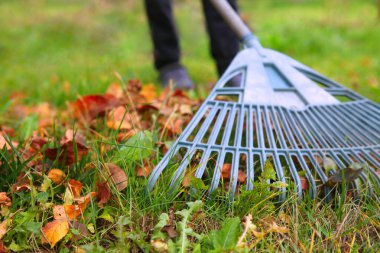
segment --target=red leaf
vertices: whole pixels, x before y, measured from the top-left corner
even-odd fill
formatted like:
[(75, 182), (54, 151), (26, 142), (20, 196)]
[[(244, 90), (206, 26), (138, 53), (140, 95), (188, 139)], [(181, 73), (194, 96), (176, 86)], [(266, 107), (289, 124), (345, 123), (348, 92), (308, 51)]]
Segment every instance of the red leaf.
[(111, 196), (111, 192), (110, 190), (107, 182), (101, 182), (103, 183), (97, 182), (97, 198), (99, 207), (103, 207), (103, 204), (108, 202), (110, 200)]
[[(46, 149), (45, 153), (48, 158), (53, 161), (57, 159), (58, 159), (59, 164), (67, 165), (68, 166), (73, 164), (77, 161), (81, 160), (83, 156), (87, 155), (89, 151), (87, 147), (79, 143), (74, 143), (73, 141), (69, 141), (65, 143), (59, 148), (52, 148)], [(77, 152), (77, 156), (76, 158), (75, 151), (75, 147), (76, 146)]]
[(95, 118), (95, 117), (104, 115), (106, 111), (108, 111), (113, 108), (119, 105), (120, 101), (112, 95), (108, 94), (104, 95), (90, 95), (79, 98), (78, 100), (71, 104), (71, 107), (75, 118), (85, 120), (90, 120)]

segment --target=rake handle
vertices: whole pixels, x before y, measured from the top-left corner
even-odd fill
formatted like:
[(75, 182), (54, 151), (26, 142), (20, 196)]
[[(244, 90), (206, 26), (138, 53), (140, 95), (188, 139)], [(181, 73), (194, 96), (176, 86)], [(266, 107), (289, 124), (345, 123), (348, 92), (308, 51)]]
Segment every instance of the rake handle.
[(257, 38), (251, 31), (236, 12), (226, 0), (210, 0), (214, 7), (219, 13), (227, 23), (230, 27), (241, 40), (245, 47), (254, 47), (261, 50), (262, 48)]

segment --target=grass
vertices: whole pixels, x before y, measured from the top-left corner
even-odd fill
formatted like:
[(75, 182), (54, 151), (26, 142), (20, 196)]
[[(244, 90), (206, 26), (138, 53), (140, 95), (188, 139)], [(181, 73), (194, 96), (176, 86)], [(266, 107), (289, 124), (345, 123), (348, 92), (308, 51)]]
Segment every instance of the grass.
[[(122, 192), (112, 183), (112, 199), (102, 208), (92, 201), (78, 221), (86, 227), (87, 234), (79, 239), (74, 237), (84, 231), (72, 226), (66, 237), (53, 249), (40, 243), (41, 230), (52, 218), (52, 206), (63, 202), (67, 190), (65, 186), (52, 184), (44, 191), (40, 188), (49, 181), (33, 171), (21, 150), (15, 147), (11, 152), (4, 149), (0, 151), (0, 191), (6, 191), (13, 200), (9, 212), (14, 213), (13, 224), (0, 241), (13, 251), (41, 251), (69, 252), (79, 248), (92, 252), (158, 251), (159, 243), (178, 250), (184, 243), (194, 252), (199, 246), (203, 251), (228, 252), (228, 247), (221, 249), (219, 243), (223, 242), (236, 252), (237, 237), (242, 236), (245, 224), (241, 221), (250, 214), (255, 225), (244, 239), (246, 247), (259, 252), (376, 252), (380, 250), (379, 238), (380, 224), (378, 191), (373, 198), (356, 199), (348, 197), (344, 189), (342, 194), (333, 193), (333, 201), (313, 200), (306, 195), (301, 202), (290, 191), (287, 201), (279, 204), (276, 194), (268, 190), (267, 184), (257, 185), (254, 192), (241, 192), (232, 205), (228, 200), (228, 193), (221, 189), (217, 197), (210, 200), (203, 195), (208, 191), (199, 183), (197, 194), (182, 187), (168, 194), (169, 177), (163, 178), (151, 194), (146, 191), (147, 178), (136, 176), (134, 168), (148, 162), (150, 166), (157, 163), (161, 154), (158, 147), (149, 145), (162, 136), (157, 125), (153, 125), (149, 141), (120, 144), (117, 140), (118, 131), (105, 128), (105, 119), (99, 119), (95, 125), (82, 129), (90, 149), (89, 154), (69, 167), (62, 166), (56, 161), (50, 161), (48, 165), (64, 170), (69, 178), (80, 181), (84, 186), (83, 193), (94, 191), (98, 179), (104, 177), (104, 163), (114, 162), (124, 170), (128, 177), (128, 186)], [(63, 110), (67, 101), (73, 100), (80, 94), (104, 93), (110, 83), (119, 81), (113, 72), (118, 72), (126, 79), (139, 78), (145, 83), (156, 83), (156, 75), (151, 62), (151, 46), (142, 4), (138, 1), (18, 1), (4, 0), (0, 4), (0, 103), (7, 103), (11, 95), (18, 92), (26, 95), (26, 103), (34, 104), (47, 101)], [(259, 37), (263, 45), (283, 52), (357, 91), (375, 101), (380, 103), (380, 64), (378, 44), (380, 40), (380, 25), (376, 21), (376, 9), (372, 1), (256, 1), (240, 0), (243, 16)], [(198, 1), (178, 1), (175, 8), (183, 51), (183, 60), (198, 87), (193, 96), (204, 98), (207, 94), (207, 84), (217, 80), (213, 62), (208, 53), (208, 44)], [(56, 146), (67, 128), (77, 128), (76, 122), (72, 124), (59, 122), (46, 132), (49, 137), (48, 147)], [(15, 133), (21, 144), (30, 134), (29, 123), (4, 120), (1, 114), (0, 119), (15, 128)], [(30, 182), (31, 192), (18, 192), (11, 189), (21, 171), (25, 172)], [(164, 229), (170, 229), (170, 221), (165, 221), (163, 226), (160, 221), (171, 214), (171, 207), (177, 213), (174, 220), (177, 236), (172, 238)], [(198, 211), (186, 205), (199, 196), (204, 202)], [(1, 222), (6, 219), (6, 210), (2, 209)], [(174, 138), (165, 135), (164, 141)], [(184, 219), (187, 212), (190, 219)]]
[[(86, 94), (103, 92), (110, 82), (115, 82), (114, 71), (118, 72), (128, 79), (139, 78), (145, 83), (157, 83), (156, 74), (152, 66), (151, 46), (147, 24), (141, 3), (134, 1), (31, 1), (23, 2), (6, 0), (0, 3), (0, 29), (2, 33), (0, 40), (0, 77), (2, 101), (6, 100), (13, 92), (23, 91), (32, 102), (49, 101), (57, 105), (64, 105), (66, 100), (75, 98), (77, 94)], [(350, 1), (344, 4), (337, 0), (328, 2), (316, 1), (303, 1), (278, 3), (278, 1), (241, 1), (240, 5), (243, 15), (259, 37), (264, 46), (283, 52), (357, 91), (361, 94), (379, 102), (380, 89), (379, 85), (380, 63), (377, 56), (380, 27), (376, 19), (376, 8), (372, 1)], [(217, 80), (213, 62), (208, 53), (208, 43), (198, 2), (184, 1), (175, 5), (175, 11), (181, 37), (183, 60), (198, 87), (197, 94), (202, 97), (206, 96), (206, 85)], [(191, 19), (193, 26), (187, 25)]]

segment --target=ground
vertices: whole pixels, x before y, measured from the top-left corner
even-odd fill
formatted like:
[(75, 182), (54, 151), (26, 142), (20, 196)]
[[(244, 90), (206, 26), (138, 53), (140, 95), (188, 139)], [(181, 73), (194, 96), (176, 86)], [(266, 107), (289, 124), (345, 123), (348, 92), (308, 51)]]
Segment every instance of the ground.
[[(175, 12), (181, 39), (184, 63), (198, 88), (187, 95), (180, 93), (162, 95), (152, 63), (151, 44), (142, 1), (101, 0), (93, 1), (17, 1), (5, 0), (0, 3), (0, 145), (0, 222), (0, 250), (25, 251), (102, 251), (122, 252), (127, 249), (136, 251), (197, 250), (219, 252), (253, 250), (265, 252), (272, 251), (339, 251), (344, 252), (379, 251), (379, 197), (355, 199), (344, 189), (329, 202), (320, 199), (311, 200), (306, 192), (301, 202), (290, 192), (287, 201), (278, 204), (275, 187), (269, 192), (265, 177), (256, 186), (257, 190), (254, 194), (241, 190), (233, 203), (229, 202), (227, 193), (221, 188), (217, 197), (208, 200), (204, 185), (194, 179), (188, 179), (200, 191), (194, 194), (185, 183), (172, 194), (166, 194), (168, 180), (163, 180), (152, 194), (146, 191), (146, 174), (156, 165), (164, 150), (178, 135), (218, 77), (211, 59), (199, 1), (175, 1)], [(380, 28), (374, 0), (348, 1), (264, 0), (258, 1), (240, 0), (241, 15), (254, 31), (264, 46), (283, 52), (376, 102), (380, 102), (380, 63), (379, 54)], [(144, 106), (146, 102), (152, 103), (154, 108)], [(271, 174), (271, 166), (267, 165), (267, 172)], [(155, 115), (152, 125), (150, 115)], [(127, 117), (132, 123), (124, 123)], [(199, 197), (203, 202), (194, 202)]]

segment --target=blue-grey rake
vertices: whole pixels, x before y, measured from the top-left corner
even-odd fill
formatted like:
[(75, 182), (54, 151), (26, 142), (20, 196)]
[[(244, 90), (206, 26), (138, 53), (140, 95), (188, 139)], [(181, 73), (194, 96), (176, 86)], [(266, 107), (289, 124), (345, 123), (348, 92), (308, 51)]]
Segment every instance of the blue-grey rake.
[[(287, 183), (293, 181), (295, 190), (299, 197), (303, 196), (302, 179), (307, 178), (311, 197), (316, 197), (322, 190), (330, 177), (336, 171), (327, 172), (320, 162), (327, 159), (333, 160), (338, 169), (344, 169), (354, 163), (367, 164), (359, 177), (351, 183), (351, 187), (359, 192), (365, 189), (372, 192), (374, 186), (380, 187), (380, 177), (376, 170), (380, 167), (380, 105), (350, 90), (293, 59), (281, 53), (262, 47), (257, 39), (248, 29), (237, 14), (225, 0), (210, 0), (242, 40), (245, 47), (235, 58), (191, 121), (153, 171), (147, 183), (150, 191), (165, 168), (171, 167), (172, 161), (182, 155), (171, 181), (170, 187), (176, 187), (186, 173), (194, 173), (194, 177), (201, 178), (207, 176), (211, 179), (209, 192), (213, 192), (220, 184), (222, 167), (226, 162), (231, 164), (229, 187), (230, 197), (233, 198), (238, 184), (238, 174), (240, 169), (246, 173), (246, 190), (253, 190), (253, 183), (264, 168), (266, 160), (270, 159), (276, 171), (278, 180)], [(287, 189), (283, 188), (280, 193), (280, 199), (285, 199)], [(198, 165), (194, 168), (190, 168), (194, 161)], [(240, 80), (240, 85), (235, 84)]]

